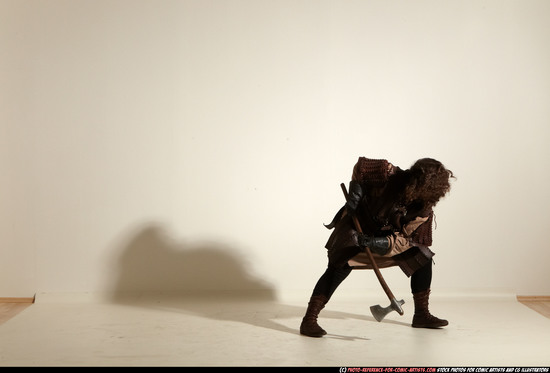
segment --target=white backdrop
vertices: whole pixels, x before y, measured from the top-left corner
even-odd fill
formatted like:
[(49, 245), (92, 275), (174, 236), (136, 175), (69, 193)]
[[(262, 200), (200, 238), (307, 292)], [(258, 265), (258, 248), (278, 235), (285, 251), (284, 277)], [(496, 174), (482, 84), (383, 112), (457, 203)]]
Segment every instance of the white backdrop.
[[(548, 233), (550, 134), (550, 1), (486, 1), (278, 1), (0, 0), (0, 297), (26, 297), (38, 293), (73, 293), (133, 290), (261, 289), (281, 296), (307, 297), (326, 264), (324, 244), (330, 232), (323, 228), (344, 201), (338, 184), (348, 181), (358, 156), (385, 158), (404, 169), (422, 156), (438, 158), (458, 176), (450, 195), (436, 207), (434, 289), (480, 291), (506, 289), (522, 295), (550, 295)], [(380, 290), (372, 272), (354, 272), (339, 292), (348, 295)], [(383, 271), (391, 287), (407, 289), (409, 281), (396, 268)]]

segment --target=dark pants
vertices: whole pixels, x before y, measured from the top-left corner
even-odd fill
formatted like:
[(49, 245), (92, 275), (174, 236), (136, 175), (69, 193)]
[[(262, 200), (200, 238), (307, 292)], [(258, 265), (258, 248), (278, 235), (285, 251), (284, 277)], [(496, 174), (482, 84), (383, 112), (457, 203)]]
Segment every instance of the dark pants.
[[(347, 263), (342, 266), (331, 265), (330, 262), (324, 274), (319, 279), (313, 291), (312, 296), (323, 295), (330, 299), (337, 288), (347, 277), (351, 273), (352, 269)], [(432, 277), (432, 263), (430, 260), (426, 265), (415, 271), (411, 276), (411, 287), (412, 293), (415, 293), (427, 290), (430, 288)]]

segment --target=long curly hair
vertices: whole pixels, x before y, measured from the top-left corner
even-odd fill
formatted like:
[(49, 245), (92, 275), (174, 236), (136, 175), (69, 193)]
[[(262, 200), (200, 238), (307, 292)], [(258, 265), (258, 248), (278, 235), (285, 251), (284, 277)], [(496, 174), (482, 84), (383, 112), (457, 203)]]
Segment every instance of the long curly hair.
[(404, 195), (405, 203), (411, 203), (419, 200), (432, 207), (451, 190), (450, 178), (456, 179), (452, 171), (448, 170), (441, 162), (431, 158), (424, 158), (416, 161), (408, 171), (409, 175), (409, 180), (405, 188)]

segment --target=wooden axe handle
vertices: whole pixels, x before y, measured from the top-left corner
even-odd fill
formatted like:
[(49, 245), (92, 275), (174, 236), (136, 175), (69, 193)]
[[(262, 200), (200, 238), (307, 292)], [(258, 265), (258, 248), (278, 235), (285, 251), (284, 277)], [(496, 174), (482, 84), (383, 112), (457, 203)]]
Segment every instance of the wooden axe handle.
[[(373, 256), (372, 253), (368, 247), (365, 247), (365, 250), (368, 255), (370, 260), (372, 264), (373, 269), (380, 283), (386, 294), (391, 302), (395, 300), (395, 298), (389, 287), (383, 277)], [(356, 229), (359, 234), (363, 234), (360, 224), (355, 214), (352, 214), (351, 216), (354, 223)], [(348, 193), (345, 184), (341, 182), (341, 187), (347, 202), (348, 198)]]

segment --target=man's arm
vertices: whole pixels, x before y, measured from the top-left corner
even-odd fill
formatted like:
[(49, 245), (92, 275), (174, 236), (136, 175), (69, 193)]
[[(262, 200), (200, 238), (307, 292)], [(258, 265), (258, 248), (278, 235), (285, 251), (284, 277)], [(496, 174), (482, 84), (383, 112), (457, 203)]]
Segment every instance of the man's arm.
[(382, 256), (392, 256), (397, 255), (407, 250), (416, 245), (411, 241), (410, 237), (417, 228), (429, 219), (426, 217), (417, 217), (416, 219), (408, 223), (403, 227), (402, 232), (396, 232), (384, 237), (374, 237), (366, 235), (358, 235), (358, 242), (361, 247), (368, 247), (372, 252)]

